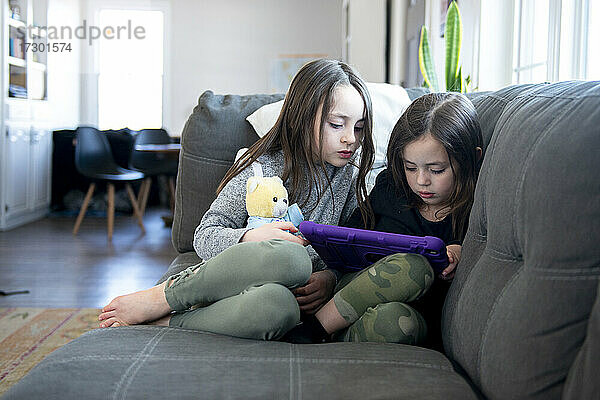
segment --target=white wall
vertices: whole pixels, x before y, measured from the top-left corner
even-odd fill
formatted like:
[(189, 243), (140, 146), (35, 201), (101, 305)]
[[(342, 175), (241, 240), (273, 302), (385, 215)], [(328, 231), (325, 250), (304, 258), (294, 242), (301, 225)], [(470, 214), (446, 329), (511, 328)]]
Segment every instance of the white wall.
[(458, 3), (462, 19), (463, 26), (462, 45), (460, 57), (460, 62), (462, 66), (463, 79), (470, 75), (473, 83), (472, 88), (476, 87), (479, 71), (479, 51), (480, 25), (480, 6), (481, 0), (460, 0)]
[(408, 49), (406, 37), (405, 37), (408, 13), (409, 0), (392, 0), (391, 14), (390, 23), (391, 21), (390, 34), (390, 58), (389, 62), (390, 74), (389, 79), (391, 84), (403, 85), (405, 82), (406, 71), (408, 67), (407, 58)]
[(207, 89), (222, 94), (230, 93), (235, 94), (264, 93), (269, 91), (269, 70), (271, 62), (281, 55), (292, 54), (323, 54), (340, 60), (342, 49), (342, 0), (252, 0), (171, 0), (171, 42), (167, 49), (170, 54), (170, 63), (167, 70), (170, 75), (170, 115), (164, 119), (172, 136), (179, 136), (200, 95)]
[(497, 90), (512, 83), (513, 26), (513, 2), (507, 2), (508, 4), (494, 0), (481, 0), (481, 28), (479, 46), (480, 56), (478, 62), (479, 67), (478, 88), (480, 91), (489, 90)]
[[(80, 40), (66, 41), (71, 43), (72, 52), (48, 52), (47, 94), (50, 123), (53, 128), (76, 128), (80, 123), (80, 110), (81, 98), (80, 94), (81, 52)], [(68, 26), (75, 27), (81, 24), (81, 17), (80, 0), (48, 0), (48, 26)]]
[(423, 78), (419, 70), (418, 53), (421, 26), (425, 23), (425, 0), (408, 1), (406, 15), (406, 23), (404, 32), (404, 36), (406, 41), (406, 52), (405, 71), (403, 80), (405, 87), (414, 87), (421, 86), (423, 82)]
[(348, 34), (350, 38), (347, 61), (357, 69), (364, 80), (371, 82), (385, 82), (385, 74), (386, 70), (385, 59), (386, 23), (386, 0), (349, 0), (349, 21)]

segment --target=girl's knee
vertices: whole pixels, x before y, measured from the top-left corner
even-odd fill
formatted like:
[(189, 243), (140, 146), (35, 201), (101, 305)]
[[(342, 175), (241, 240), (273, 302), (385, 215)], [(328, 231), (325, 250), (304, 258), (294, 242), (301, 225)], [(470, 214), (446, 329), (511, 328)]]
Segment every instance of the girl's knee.
[(422, 255), (411, 253), (397, 253), (388, 256), (380, 260), (373, 266), (376, 272), (384, 272), (390, 276), (403, 276), (416, 284), (420, 288), (425, 291), (430, 287), (434, 279), (434, 273), (428, 260)]
[(378, 306), (379, 317), (375, 325), (379, 329), (383, 329), (383, 326), (387, 326), (391, 335), (395, 337), (398, 343), (419, 344), (425, 340), (427, 333), (427, 327), (424, 318), (413, 308), (403, 303), (397, 302), (382, 304)]
[(241, 315), (252, 316), (264, 332), (263, 338), (267, 340), (278, 339), (295, 326), (300, 320), (300, 311), (296, 299), (289, 289), (281, 285), (272, 283), (269, 283), (252, 289), (254, 296), (249, 297), (240, 311)]
[(263, 242), (265, 252), (263, 261), (265, 265), (279, 266), (278, 270), (282, 275), (278, 281), (289, 287), (296, 287), (304, 285), (308, 280), (312, 272), (312, 263), (305, 247), (296, 243), (280, 239), (273, 239)]
[(350, 329), (351, 340), (360, 341), (396, 343), (400, 343), (414, 345), (421, 343), (425, 340), (427, 333), (426, 323), (421, 315), (411, 307), (403, 303), (397, 302), (380, 304), (374, 308), (370, 308), (363, 315)]

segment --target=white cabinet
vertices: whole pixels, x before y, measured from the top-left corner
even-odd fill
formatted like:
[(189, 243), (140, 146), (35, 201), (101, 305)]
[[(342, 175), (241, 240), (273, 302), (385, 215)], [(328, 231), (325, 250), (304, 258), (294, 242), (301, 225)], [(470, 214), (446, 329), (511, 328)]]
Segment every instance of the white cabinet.
[(6, 126), (6, 147), (5, 151), (6, 159), (5, 172), (3, 177), (6, 182), (3, 192), (5, 193), (4, 206), (6, 215), (20, 215), (26, 212), (28, 207), (29, 184), (31, 172), (30, 169), (31, 157), (30, 134), (28, 125), (23, 124), (7, 125)]
[(10, 229), (39, 218), (47, 214), (50, 202), (50, 190), (52, 138), (47, 119), (48, 103), (46, 99), (46, 55), (34, 55), (26, 50), (24, 45), (29, 39), (20, 34), (25, 27), (46, 25), (47, 0), (0, 0), (0, 13), (3, 26), (1, 33), (1, 47), (2, 73), (0, 77), (0, 151), (0, 230)]
[(50, 200), (51, 153), (52, 149), (51, 132), (43, 127), (33, 126), (28, 122), (5, 122), (4, 145), (0, 191), (0, 197), (3, 205), (0, 215), (0, 230), (9, 229), (34, 220), (47, 214)]

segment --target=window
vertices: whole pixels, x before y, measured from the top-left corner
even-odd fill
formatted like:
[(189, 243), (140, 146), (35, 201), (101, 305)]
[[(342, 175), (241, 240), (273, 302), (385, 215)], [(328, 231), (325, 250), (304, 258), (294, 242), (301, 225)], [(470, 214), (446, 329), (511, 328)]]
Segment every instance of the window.
[(150, 128), (161, 128), (163, 124), (163, 46), (164, 16), (162, 11), (110, 9), (101, 9), (99, 15), (99, 24), (102, 29), (109, 29), (110, 35), (103, 35), (99, 41), (98, 66), (98, 128), (103, 129), (118, 129), (126, 127), (135, 130)]
[(600, 57), (592, 48), (590, 39), (600, 37), (600, 3), (594, 0), (515, 0), (513, 72), (513, 83), (528, 83), (574, 79), (600, 79)]
[(587, 51), (585, 57), (585, 70), (584, 74), (586, 79), (595, 80), (600, 80), (600, 54), (598, 51), (598, 38), (600, 38), (600, 3), (596, 0), (588, 0), (588, 4), (587, 23), (586, 22), (587, 32), (586, 43)]

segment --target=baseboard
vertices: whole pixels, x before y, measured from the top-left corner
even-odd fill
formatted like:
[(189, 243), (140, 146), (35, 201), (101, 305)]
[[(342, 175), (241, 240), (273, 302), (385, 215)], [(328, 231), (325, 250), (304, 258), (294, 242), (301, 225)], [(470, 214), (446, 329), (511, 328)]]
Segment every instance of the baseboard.
[(10, 230), (34, 221), (43, 218), (49, 213), (49, 209), (46, 205), (45, 207), (23, 214), (11, 216), (7, 216), (4, 220), (0, 221), (0, 231), (5, 231)]

